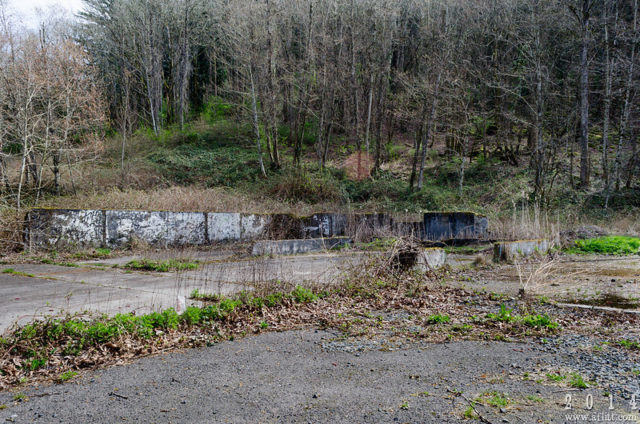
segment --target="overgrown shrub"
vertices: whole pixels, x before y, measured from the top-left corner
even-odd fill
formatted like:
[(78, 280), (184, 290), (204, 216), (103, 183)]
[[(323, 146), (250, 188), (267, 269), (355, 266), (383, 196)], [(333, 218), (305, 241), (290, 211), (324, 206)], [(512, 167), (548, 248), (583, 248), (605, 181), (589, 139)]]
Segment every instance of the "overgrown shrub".
[(310, 203), (331, 202), (341, 202), (345, 199), (339, 183), (329, 174), (314, 174), (307, 172), (294, 170), (294, 171), (283, 173), (277, 177), (268, 190), (274, 196), (285, 201), (302, 201)]
[(221, 119), (223, 119), (232, 115), (234, 111), (233, 106), (220, 97), (211, 96), (206, 102), (203, 106), (202, 116), (209, 124), (213, 124)]

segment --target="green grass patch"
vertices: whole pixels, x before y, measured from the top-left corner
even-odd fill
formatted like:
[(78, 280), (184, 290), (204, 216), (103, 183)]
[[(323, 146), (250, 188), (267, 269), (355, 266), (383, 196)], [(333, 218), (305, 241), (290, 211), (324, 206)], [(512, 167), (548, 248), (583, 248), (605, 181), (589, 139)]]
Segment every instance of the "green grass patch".
[(44, 259), (40, 259), (40, 263), (44, 264), (61, 266), (70, 267), (78, 267), (80, 266), (76, 264), (71, 262), (57, 262), (48, 258), (42, 258)]
[(500, 311), (496, 313), (488, 313), (486, 317), (488, 321), (507, 323), (519, 323), (531, 328), (541, 329), (556, 330), (560, 328), (559, 324), (546, 314), (530, 314), (522, 316), (514, 313), (512, 309), (507, 308), (504, 304), (500, 304)]
[(188, 270), (193, 270), (198, 268), (200, 264), (196, 261), (192, 261), (187, 259), (171, 259), (163, 261), (157, 261), (146, 259), (142, 259), (140, 260), (133, 260), (124, 265), (124, 268), (132, 270), (139, 270), (161, 272), (179, 271)]
[(566, 379), (568, 377), (565, 375), (563, 375), (559, 373), (547, 373), (546, 375), (547, 379), (556, 382), (560, 382)]
[(78, 375), (78, 373), (74, 371), (66, 371), (59, 376), (58, 380), (61, 382), (65, 382), (70, 380), (74, 377)]
[(484, 251), (491, 246), (487, 245), (471, 245), (469, 246), (450, 246), (444, 247), (445, 252), (449, 254), (455, 254), (470, 255), (477, 254)]
[(474, 410), (472, 406), (470, 406), (464, 411), (463, 416), (463, 418), (468, 419), (475, 420), (480, 418)]
[(112, 255), (112, 251), (107, 248), (98, 248), (90, 250), (73, 253), (73, 258), (81, 260), (94, 259), (101, 259), (110, 257)]
[(640, 238), (624, 236), (607, 236), (592, 239), (576, 240), (573, 246), (565, 250), (567, 253), (578, 254), (596, 254), (619, 255), (625, 255), (640, 254)]
[(191, 299), (204, 301), (209, 302), (217, 302), (221, 300), (222, 296), (218, 294), (214, 294), (202, 293), (197, 289), (195, 289), (191, 292), (190, 297)]
[(364, 243), (358, 243), (357, 247), (363, 250), (380, 251), (386, 251), (390, 249), (397, 242), (397, 238), (393, 237), (387, 238), (376, 238), (370, 242)]
[(618, 344), (623, 347), (632, 350), (640, 350), (640, 342), (630, 340), (622, 339), (617, 341), (617, 345)]
[(487, 403), (492, 406), (498, 408), (504, 408), (508, 406), (510, 402), (507, 396), (503, 393), (493, 392), (489, 392), (491, 393), (487, 393)]
[(537, 395), (529, 395), (525, 398), (530, 401), (536, 403), (543, 403), (544, 401), (545, 400), (541, 397)]
[(35, 275), (33, 274), (17, 271), (11, 268), (7, 268), (2, 271), (3, 274), (8, 274), (17, 276), (21, 276), (26, 277), (35, 278)]
[(571, 376), (571, 381), (570, 379), (569, 385), (574, 388), (583, 389), (584, 389), (588, 388), (588, 384), (586, 383), (581, 375), (577, 373), (573, 373)]

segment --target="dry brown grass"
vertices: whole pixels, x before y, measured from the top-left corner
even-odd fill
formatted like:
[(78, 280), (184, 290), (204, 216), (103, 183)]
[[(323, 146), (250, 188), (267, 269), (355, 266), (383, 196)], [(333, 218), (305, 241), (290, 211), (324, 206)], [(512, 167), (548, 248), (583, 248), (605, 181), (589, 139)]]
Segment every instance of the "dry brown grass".
[(0, 208), (0, 254), (11, 252), (15, 252), (21, 250), (23, 246), (23, 233), (25, 214), (12, 208)]
[(321, 210), (335, 210), (337, 206), (330, 204), (285, 203), (268, 197), (254, 197), (228, 189), (172, 186), (172, 187), (149, 190), (131, 189), (121, 190), (117, 188), (111, 188), (107, 190), (90, 192), (50, 199), (42, 203), (42, 207), (61, 208), (102, 209), (114, 209), (153, 210), (219, 212), (268, 213), (291, 213), (302, 215)]
[[(491, 238), (499, 240), (512, 240), (541, 239), (558, 240), (561, 227), (559, 216), (552, 216), (535, 205), (532, 207), (527, 207), (520, 209), (514, 207), (512, 215), (508, 218), (498, 218), (491, 220), (490, 224)], [(563, 221), (564, 225), (569, 225), (571, 224)]]

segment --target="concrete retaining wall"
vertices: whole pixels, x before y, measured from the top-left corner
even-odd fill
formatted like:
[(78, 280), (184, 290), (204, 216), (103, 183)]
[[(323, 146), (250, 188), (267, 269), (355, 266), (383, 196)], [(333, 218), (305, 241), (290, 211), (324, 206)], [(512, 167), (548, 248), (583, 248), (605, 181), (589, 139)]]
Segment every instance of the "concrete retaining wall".
[(338, 237), (348, 235), (372, 236), (397, 235), (411, 235), (428, 240), (439, 240), (453, 238), (482, 238), (487, 232), (487, 219), (473, 214), (447, 213), (425, 214), (424, 222), (413, 222), (395, 221), (390, 214), (344, 214), (322, 213), (304, 217), (282, 214), (204, 213), (188, 212), (48, 209), (36, 209), (28, 212), (25, 230), (25, 249), (57, 249), (105, 247), (114, 248), (125, 247), (135, 240), (159, 247), (194, 245), (204, 245), (217, 242), (265, 239), (306, 239)]
[(303, 253), (318, 252), (340, 247), (351, 244), (351, 239), (344, 237), (337, 238), (311, 239), (283, 240), (277, 240), (259, 241), (254, 244), (252, 250), (252, 255), (256, 256), (269, 255), (289, 255)]
[(424, 234), (423, 239), (432, 241), (456, 239), (478, 239), (487, 238), (488, 234), (488, 219), (484, 216), (469, 212), (432, 212), (424, 214)]
[(525, 257), (530, 256), (536, 253), (545, 254), (550, 248), (550, 244), (548, 240), (544, 239), (537, 240), (525, 240), (510, 242), (499, 242), (494, 244), (494, 256), (493, 258), (495, 262), (500, 262), (502, 261), (511, 262), (518, 257)]
[(106, 217), (104, 211), (90, 210), (55, 210), (37, 209), (29, 212), (26, 219), (25, 238), (26, 248), (48, 248), (53, 247), (61, 249), (80, 247), (100, 247), (105, 237), (105, 223)]

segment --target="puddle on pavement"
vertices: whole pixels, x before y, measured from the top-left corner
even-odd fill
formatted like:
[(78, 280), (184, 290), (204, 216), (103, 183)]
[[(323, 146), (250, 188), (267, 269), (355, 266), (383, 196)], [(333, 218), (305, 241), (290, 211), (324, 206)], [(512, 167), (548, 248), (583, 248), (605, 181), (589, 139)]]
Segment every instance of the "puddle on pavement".
[(640, 307), (640, 302), (636, 299), (629, 298), (615, 294), (609, 293), (611, 294), (604, 294), (599, 296), (588, 298), (566, 300), (567, 303), (595, 306), (603, 306), (621, 309), (636, 309)]
[(633, 277), (637, 278), (640, 277), (640, 273), (638, 269), (622, 268), (606, 268), (602, 269), (596, 269), (588, 273), (594, 275), (600, 276), (617, 277)]

